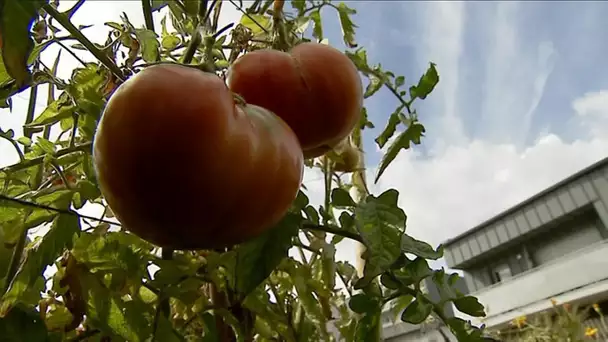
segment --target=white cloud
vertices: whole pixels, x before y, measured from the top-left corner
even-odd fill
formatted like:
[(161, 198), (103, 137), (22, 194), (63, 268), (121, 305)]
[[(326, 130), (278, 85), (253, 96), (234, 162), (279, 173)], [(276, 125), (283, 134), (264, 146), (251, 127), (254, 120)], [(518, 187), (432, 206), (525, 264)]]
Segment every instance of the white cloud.
[(442, 133), (438, 135), (437, 148), (448, 144), (458, 144), (466, 141), (462, 118), (457, 111), (459, 100), (459, 88), (462, 77), (460, 71), (460, 59), (463, 52), (463, 36), (466, 18), (466, 4), (462, 2), (428, 2), (421, 7), (420, 20), (422, 24), (418, 47), (421, 57), (417, 59), (425, 65), (421, 66), (426, 69), (429, 61), (437, 64), (441, 74), (441, 83), (432, 94), (433, 100), (440, 99), (433, 108), (433, 116), (437, 115), (442, 117), (438, 129)]

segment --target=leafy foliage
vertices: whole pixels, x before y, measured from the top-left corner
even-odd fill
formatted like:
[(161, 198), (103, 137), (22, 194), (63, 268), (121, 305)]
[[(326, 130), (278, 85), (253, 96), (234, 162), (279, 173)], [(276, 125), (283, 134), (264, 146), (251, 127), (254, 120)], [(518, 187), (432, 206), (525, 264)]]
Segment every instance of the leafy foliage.
[[(461, 319), (444, 315), (444, 307), (450, 303), (469, 316), (484, 316), (484, 310), (474, 297), (462, 295), (453, 286), (458, 275), (431, 269), (427, 261), (441, 258), (444, 251), (406, 234), (406, 213), (398, 206), (399, 194), (392, 188), (376, 196), (367, 191), (365, 166), (349, 174), (335, 172), (325, 156), (309, 163), (308, 167), (321, 169), (325, 176), (325, 202), (317, 207), (311, 205), (303, 187), (291, 209), (278, 225), (259, 237), (228, 250), (186, 252), (161, 250), (120, 228), (99, 189), (92, 165), (91, 142), (104, 106), (114, 90), (132, 74), (155, 63), (183, 63), (221, 76), (240, 55), (261, 48), (287, 50), (301, 41), (329, 42), (324, 37), (322, 14), (335, 10), (342, 30), (345, 52), (365, 78), (365, 99), (383, 90), (393, 94), (398, 105), (375, 140), (380, 149), (387, 147), (375, 178), (376, 182), (400, 152), (420, 143), (425, 130), (413, 106), (416, 99), (426, 100), (440, 80), (433, 62), (415, 85), (407, 87), (406, 78), (368, 63), (366, 50), (356, 42), (355, 10), (344, 3), (292, 0), (290, 9), (281, 1), (253, 1), (247, 9), (239, 2), (229, 1), (244, 13), (238, 22), (218, 29), (224, 1), (142, 1), (146, 27), (135, 27), (126, 15), (105, 25), (112, 30), (107, 41), (92, 43), (70, 19), (85, 1), (78, 1), (69, 11), (58, 12), (57, 2), (4, 0), (0, 2), (0, 107), (10, 108), (12, 95), (28, 90), (34, 104), (40, 84), (49, 84), (48, 106), (38, 114), (32, 104), (26, 114), (22, 136), (16, 136), (14, 130), (0, 128), (0, 136), (14, 147), (20, 161), (0, 169), (0, 225), (6, 245), (14, 247), (0, 300), (0, 336), (7, 340), (50, 341), (72, 340), (89, 341), (229, 341), (333, 341), (373, 341), (381, 339), (381, 314), (390, 306), (403, 321), (419, 325), (432, 315), (443, 321), (461, 341), (481, 341), (483, 330)], [(83, 61), (66, 80), (56, 77), (60, 54), (50, 68), (40, 62), (40, 54), (54, 43), (71, 53), (73, 49), (86, 50), (95, 61)], [(360, 275), (350, 263), (336, 259), (336, 245), (346, 238), (363, 243), (365, 265)], [(350, 136), (359, 149), (363, 130), (376, 127), (363, 107), (360, 124)], [(442, 294), (441, 302), (433, 302), (421, 288), (421, 281), (431, 278)], [(104, 208), (101, 217), (84, 216), (81, 209), (92, 206)], [(35, 227), (49, 230), (31, 241), (25, 238)], [(163, 15), (160, 30), (155, 30), (151, 15)]]

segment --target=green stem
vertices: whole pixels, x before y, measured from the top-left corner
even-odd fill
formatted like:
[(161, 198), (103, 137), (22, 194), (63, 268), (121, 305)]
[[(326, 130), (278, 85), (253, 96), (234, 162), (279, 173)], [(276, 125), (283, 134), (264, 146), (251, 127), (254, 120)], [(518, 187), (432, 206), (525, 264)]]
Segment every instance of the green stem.
[(364, 242), (362, 238), (357, 233), (350, 232), (338, 227), (334, 227), (327, 225), (303, 224), (302, 228), (306, 230), (311, 230), (322, 231), (328, 233), (345, 237), (359, 242), (363, 244)]
[(22, 256), (24, 250), (27, 237), (27, 229), (24, 229), (19, 238), (14, 248), (8, 269), (5, 277), (5, 281), (3, 291), (2, 290), (3, 295), (8, 291), (12, 282), (13, 281), (18, 269)]
[(200, 32), (200, 26), (197, 26), (194, 30), (191, 38), (182, 58), (181, 63), (186, 64), (190, 64), (192, 61), (199, 45), (201, 44), (202, 38)]
[(47, 13), (50, 16), (60, 24), (93, 55), (121, 81), (125, 81), (125, 76), (117, 65), (105, 54), (98, 48), (85, 36), (81, 32), (77, 27), (73, 25), (68, 17), (64, 14), (59, 12), (49, 4), (44, 4), (43, 8)]
[(20, 161), (24, 161), (25, 159), (24, 153), (21, 150), (21, 149), (16, 141), (8, 137), (6, 137), (2, 135), (0, 135), (0, 137), (5, 139), (11, 143), (16, 151), (20, 159)]
[[(42, 156), (34, 158), (25, 160), (25, 161), (2, 168), (0, 172), (4, 172), (8, 173), (28, 168), (43, 163), (45, 156)], [(58, 151), (52, 157), (58, 158), (65, 155), (77, 152), (91, 152), (92, 142), (87, 142), (89, 143), (77, 144), (72, 147), (65, 148)]]
[[(38, 90), (38, 85), (34, 84), (30, 89), (30, 93), (28, 105), (28, 109), (25, 120), (23, 130), (24, 136), (31, 140), (35, 130), (26, 126), (33, 121), (35, 113), (36, 105)], [(38, 70), (40, 66), (40, 62), (36, 61), (33, 67), (33, 71)], [(30, 148), (26, 146), (24, 149), (24, 152), (27, 153)], [(52, 83), (48, 86), (53, 86)]]
[(151, 0), (141, 0), (142, 3), (142, 7), (145, 23), (147, 29), (154, 32), (155, 31), (154, 26), (152, 11), (151, 4)]

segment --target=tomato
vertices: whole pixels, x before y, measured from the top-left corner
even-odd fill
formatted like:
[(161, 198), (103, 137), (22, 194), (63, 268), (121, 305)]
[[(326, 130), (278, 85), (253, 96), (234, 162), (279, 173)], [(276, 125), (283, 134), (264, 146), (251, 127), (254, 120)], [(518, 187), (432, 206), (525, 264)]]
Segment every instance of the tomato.
[(282, 218), (297, 195), (303, 176), (303, 154), (296, 136), (285, 122), (267, 110), (260, 107), (235, 102), (233, 95), (219, 77), (186, 66), (162, 64), (146, 68), (119, 86), (109, 100), (99, 123), (93, 146), (94, 163), (101, 191), (114, 214), (127, 230), (161, 247), (192, 250), (228, 247), (258, 236)]
[(290, 126), (297, 136), (307, 158), (323, 155), (351, 132), (359, 120), (363, 99), (362, 83), (356, 67), (347, 56), (335, 48), (320, 43), (303, 43), (294, 47), (289, 53), (270, 49), (253, 51), (239, 58), (230, 68), (227, 81), (229, 88), (240, 95), (248, 102), (268, 109), (283, 119)]

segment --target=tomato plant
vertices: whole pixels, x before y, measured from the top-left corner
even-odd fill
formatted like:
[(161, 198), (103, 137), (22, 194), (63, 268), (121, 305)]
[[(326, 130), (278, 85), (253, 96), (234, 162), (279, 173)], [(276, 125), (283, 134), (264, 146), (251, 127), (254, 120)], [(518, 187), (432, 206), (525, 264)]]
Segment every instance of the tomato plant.
[[(66, 10), (57, 0), (4, 0), (0, 2), (0, 107), (10, 109), (14, 95), (29, 95), (30, 104), (22, 127), (0, 127), (0, 137), (14, 148), (18, 161), (0, 168), (0, 225), (11, 254), (0, 299), (0, 337), (7, 341), (380, 341), (382, 311), (394, 306), (405, 323), (421, 324), (431, 315), (444, 322), (460, 341), (483, 341), (484, 329), (444, 313), (445, 304), (454, 302), (459, 310), (471, 316), (484, 316), (484, 308), (475, 298), (458, 292), (452, 286), (459, 275), (429, 267), (427, 260), (441, 259), (443, 251), (405, 233), (407, 215), (398, 205), (398, 190), (369, 193), (363, 154), (363, 134), (379, 123), (367, 114), (364, 101), (383, 89), (394, 95), (397, 107), (374, 142), (386, 151), (375, 174), (376, 181), (400, 152), (420, 143), (425, 131), (413, 104), (428, 97), (440, 79), (434, 63), (414, 84), (406, 85), (405, 78), (368, 62), (365, 48), (357, 46), (353, 17), (357, 12), (346, 4), (324, 0), (300, 1), (256, 0), (245, 6), (237, 1), (142, 0), (145, 27), (135, 26), (126, 15), (106, 24), (111, 30), (106, 42), (92, 42), (70, 17), (87, 1), (81, 0)], [(58, 76), (59, 55), (49, 67), (41, 58), (50, 45), (72, 54), (78, 49), (86, 52), (68, 78)], [(336, 10), (342, 28), (345, 50), (324, 39), (321, 12)], [(322, 203), (314, 203), (306, 186), (301, 184), (303, 163), (305, 171), (321, 170), (325, 189)], [(345, 238), (363, 245), (364, 266), (359, 269), (335, 256)], [(261, 68), (248, 64), (257, 56), (272, 56), (288, 66), (270, 69), (271, 78), (259, 80)], [(220, 28), (219, 19), (228, 4), (242, 12), (240, 21)], [(420, 282), (430, 277), (439, 288), (443, 299), (434, 302), (420, 287)], [(36, 100), (43, 88), (48, 90), (47, 106), (37, 111)], [(296, 76), (306, 79), (307, 88), (295, 83)], [(289, 63), (299, 61), (301, 75)], [(323, 59), (337, 62), (330, 69)]]

